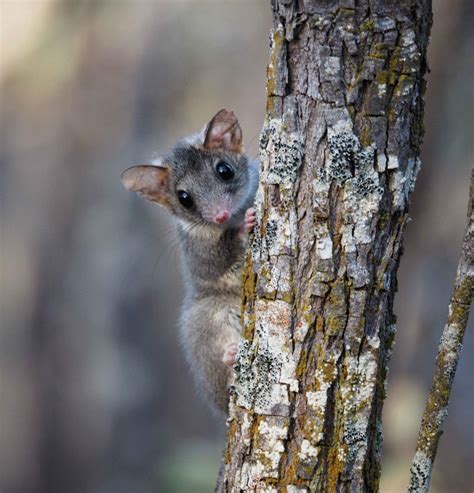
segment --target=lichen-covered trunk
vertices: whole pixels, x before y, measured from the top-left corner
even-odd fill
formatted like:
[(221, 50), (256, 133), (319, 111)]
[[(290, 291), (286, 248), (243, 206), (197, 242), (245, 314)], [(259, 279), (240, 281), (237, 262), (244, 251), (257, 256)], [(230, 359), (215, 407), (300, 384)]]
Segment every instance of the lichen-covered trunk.
[(267, 87), (268, 97), (267, 114), (261, 138), (261, 183), (256, 197), (257, 225), (248, 256), (244, 284), (244, 341), (240, 346), (228, 424), (228, 436), (222, 474), (217, 490), (229, 492), (377, 491), (380, 473), (381, 415), (388, 361), (395, 330), (393, 304), (403, 231), (407, 220), (407, 208), (418, 170), (422, 129), (425, 58), (431, 20), (430, 1), (272, 0), (273, 24)]

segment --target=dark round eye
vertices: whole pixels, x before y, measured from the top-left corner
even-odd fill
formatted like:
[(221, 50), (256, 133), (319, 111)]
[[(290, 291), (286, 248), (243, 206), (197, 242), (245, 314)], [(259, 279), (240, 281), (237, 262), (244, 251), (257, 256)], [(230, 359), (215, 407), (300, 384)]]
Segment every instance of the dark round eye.
[(216, 169), (217, 172), (224, 181), (231, 180), (234, 176), (234, 172), (231, 166), (226, 163), (222, 161), (217, 164)]
[(185, 191), (181, 190), (177, 192), (177, 194), (179, 201), (183, 207), (188, 208), (188, 209), (192, 207), (194, 203), (190, 195)]

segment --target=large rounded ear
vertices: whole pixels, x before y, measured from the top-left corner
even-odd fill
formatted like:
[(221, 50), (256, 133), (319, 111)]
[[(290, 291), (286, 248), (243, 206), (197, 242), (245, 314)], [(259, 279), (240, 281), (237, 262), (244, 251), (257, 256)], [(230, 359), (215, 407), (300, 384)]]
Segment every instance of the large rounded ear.
[(238, 153), (242, 152), (242, 131), (238, 121), (235, 115), (232, 111), (226, 109), (222, 109), (213, 117), (206, 127), (204, 134), (204, 140), (203, 147), (212, 150), (220, 150), (234, 152)]
[(137, 192), (137, 194), (147, 200), (158, 203), (165, 206), (169, 204), (168, 200), (170, 187), (169, 180), (170, 173), (169, 168), (165, 167), (149, 165), (138, 165), (129, 168), (122, 172), (121, 176), (121, 180), (125, 188), (129, 191)]

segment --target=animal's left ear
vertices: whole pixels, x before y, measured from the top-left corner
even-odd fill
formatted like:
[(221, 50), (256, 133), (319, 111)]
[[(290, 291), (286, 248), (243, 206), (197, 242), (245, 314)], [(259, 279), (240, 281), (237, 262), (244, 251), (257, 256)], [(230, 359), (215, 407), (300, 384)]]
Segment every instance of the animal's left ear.
[(238, 153), (242, 153), (242, 131), (238, 121), (235, 115), (232, 111), (226, 109), (222, 109), (215, 115), (207, 125), (204, 132), (204, 140), (203, 147), (207, 149), (228, 151)]

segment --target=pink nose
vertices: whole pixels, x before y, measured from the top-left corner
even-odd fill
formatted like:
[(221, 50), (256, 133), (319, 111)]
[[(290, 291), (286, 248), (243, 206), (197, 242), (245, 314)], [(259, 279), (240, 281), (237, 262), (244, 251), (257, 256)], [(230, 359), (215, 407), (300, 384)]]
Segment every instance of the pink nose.
[(229, 212), (226, 210), (225, 210), (216, 214), (216, 215), (214, 218), (215, 222), (218, 224), (223, 224), (230, 216)]

